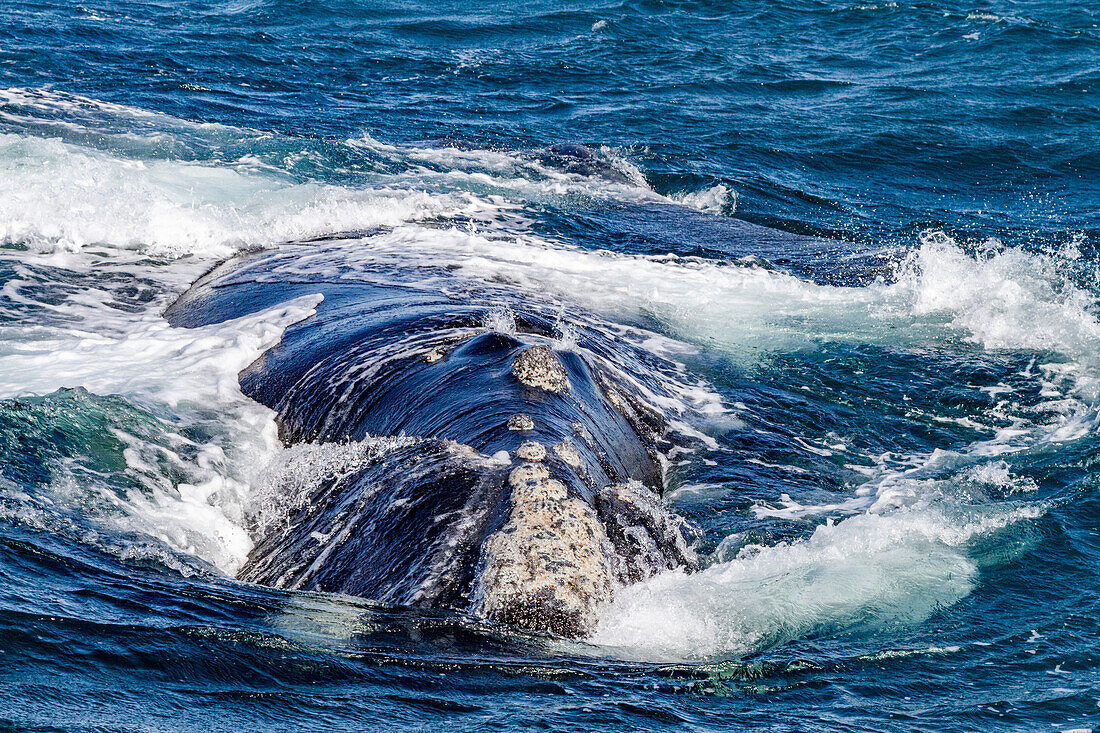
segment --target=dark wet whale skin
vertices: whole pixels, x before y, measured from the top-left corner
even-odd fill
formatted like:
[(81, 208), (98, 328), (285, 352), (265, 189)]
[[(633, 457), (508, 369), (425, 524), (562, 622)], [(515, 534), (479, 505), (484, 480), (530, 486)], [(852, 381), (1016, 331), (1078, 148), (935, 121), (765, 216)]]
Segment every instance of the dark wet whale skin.
[[(280, 343), (239, 374), (243, 393), (276, 411), (281, 440), (287, 445), (371, 440), (375, 436), (415, 436), (419, 441), (374, 455), (344, 475), (323, 477), (283, 527), (261, 531), (240, 578), (277, 587), (346, 593), (393, 604), (476, 610), (477, 575), (484, 566), (483, 545), (508, 522), (512, 491), (508, 476), (520, 463), (515, 457), (521, 445), (535, 441), (546, 448), (541, 464), (602, 522), (606, 535), (591, 540), (608, 558), (610, 573), (618, 584), (637, 580), (659, 570), (693, 563), (681, 523), (641, 495), (662, 492), (661, 451), (669, 447), (662, 415), (631, 393), (610, 367), (587, 351), (556, 348), (553, 322), (533, 308), (515, 312), (515, 333), (503, 333), (485, 326), (493, 306), (467, 297), (451, 297), (411, 285), (307, 276), (272, 276), (280, 266), (310, 247), (296, 245), (230, 259), (199, 280), (164, 313), (173, 326), (197, 327), (244, 316), (306, 295), (323, 294), (315, 316), (288, 329)], [(494, 614), (502, 621), (571, 636), (583, 635), (591, 625), (542, 598)], [(512, 372), (516, 357), (533, 346), (550, 347), (567, 374), (569, 387), (559, 394), (525, 384)], [(550, 546), (551, 565), (569, 551)], [(530, 417), (531, 429), (517, 429), (517, 415)], [(506, 450), (513, 462), (489, 458)], [(634, 493), (611, 488), (636, 486)]]

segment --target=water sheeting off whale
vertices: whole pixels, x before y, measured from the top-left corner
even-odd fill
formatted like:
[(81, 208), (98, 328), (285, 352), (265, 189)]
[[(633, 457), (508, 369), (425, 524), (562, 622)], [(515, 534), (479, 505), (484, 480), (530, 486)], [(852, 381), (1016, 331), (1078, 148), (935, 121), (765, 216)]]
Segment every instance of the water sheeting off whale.
[(372, 272), (340, 265), (343, 242), (324, 242), (283, 247), (230, 259), (196, 282), (165, 314), (174, 326), (195, 327), (239, 317), (301, 296), (323, 294), (316, 316), (289, 329), (279, 345), (239, 374), (244, 393), (275, 410), (283, 443), (304, 446), (300, 460), (309, 465), (312, 447), (329, 446), (326, 470), (289, 473), (273, 482), (284, 508), (275, 521), (255, 521), (255, 545), (239, 575), (242, 579), (276, 587), (346, 593), (392, 604), (453, 609), (525, 628), (576, 637), (592, 630), (599, 607), (610, 601), (618, 587), (666, 569), (694, 565), (685, 523), (662, 504), (662, 452), (668, 448), (665, 421), (598, 352), (615, 348), (610, 342), (564, 349), (555, 337), (555, 322), (532, 300), (502, 315), (498, 304), (474, 290), (425, 287), (419, 273)]

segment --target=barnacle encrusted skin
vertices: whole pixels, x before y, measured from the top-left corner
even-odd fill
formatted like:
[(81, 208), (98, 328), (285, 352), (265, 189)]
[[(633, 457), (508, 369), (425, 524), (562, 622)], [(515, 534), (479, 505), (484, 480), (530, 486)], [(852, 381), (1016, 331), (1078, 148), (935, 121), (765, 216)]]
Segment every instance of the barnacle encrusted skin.
[(583, 466), (583, 461), (576, 447), (566, 440), (554, 445), (553, 450), (557, 456), (569, 466), (575, 470), (579, 469)]
[(534, 430), (535, 425), (533, 419), (528, 415), (520, 413), (510, 417), (507, 423), (508, 430), (522, 432)]
[(552, 350), (545, 346), (537, 345), (523, 351), (513, 360), (512, 373), (520, 382), (529, 387), (541, 389), (553, 393), (561, 393), (567, 391), (570, 386), (568, 375), (564, 367)]
[(497, 621), (569, 637), (583, 637), (595, 627), (597, 608), (612, 599), (614, 576), (611, 560), (614, 550), (596, 513), (589, 504), (570, 494), (562, 482), (552, 477), (546, 467), (537, 463), (525, 463), (513, 470), (508, 479), (512, 492), (510, 515), (505, 524), (485, 545), (476, 603), (481, 614)]
[(520, 459), (525, 461), (540, 462), (544, 460), (547, 452), (545, 446), (535, 441), (524, 441), (516, 450), (516, 456)]

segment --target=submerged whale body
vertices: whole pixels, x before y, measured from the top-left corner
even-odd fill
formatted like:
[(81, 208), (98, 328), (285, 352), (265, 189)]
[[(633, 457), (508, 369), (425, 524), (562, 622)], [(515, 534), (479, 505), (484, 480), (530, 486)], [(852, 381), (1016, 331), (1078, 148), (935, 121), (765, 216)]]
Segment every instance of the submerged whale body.
[(536, 308), (522, 310), (503, 328), (486, 326), (502, 316), (470, 293), (445, 294), (419, 286), (415, 277), (332, 275), (332, 267), (310, 269), (301, 263), (339, 257), (338, 245), (291, 245), (228, 260), (195, 283), (165, 314), (174, 326), (195, 327), (243, 316), (302, 296), (323, 294), (316, 316), (288, 329), (282, 341), (239, 375), (244, 393), (276, 411), (281, 440), (288, 445), (338, 445), (345, 462), (286, 488), (288, 509), (282, 521), (256, 523), (254, 547), (239, 578), (281, 588), (347, 593), (392, 604), (453, 609), (524, 628), (578, 638), (592, 630), (599, 606), (611, 600), (616, 588), (665, 569), (694, 564), (684, 522), (662, 505), (662, 451), (668, 448), (664, 418), (636, 394), (610, 364), (586, 348), (562, 349), (554, 337), (555, 324)]

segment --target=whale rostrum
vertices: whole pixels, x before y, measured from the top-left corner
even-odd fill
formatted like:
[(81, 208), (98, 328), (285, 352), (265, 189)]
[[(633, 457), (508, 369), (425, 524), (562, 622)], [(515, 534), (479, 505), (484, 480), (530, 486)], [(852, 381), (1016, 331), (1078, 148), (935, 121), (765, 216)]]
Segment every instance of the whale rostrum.
[(553, 324), (533, 309), (517, 313), (514, 333), (485, 326), (490, 304), (385, 279), (321, 277), (293, 265), (302, 254), (317, 255), (318, 245), (295, 245), (230, 259), (199, 280), (165, 312), (173, 326), (195, 327), (239, 317), (306, 295), (323, 294), (316, 316), (287, 329), (282, 341), (239, 375), (244, 394), (275, 410), (281, 441), (306, 451), (330, 445), (343, 462), (320, 471), (308, 458), (271, 484), (283, 508), (279, 520), (252, 521), (254, 546), (238, 578), (274, 587), (351, 594), (395, 605), (447, 608), (534, 631), (581, 638), (593, 630), (601, 607), (610, 602), (619, 588), (665, 569), (695, 566), (688, 525), (663, 502), (663, 452), (670, 447), (664, 419), (607, 363), (583, 346), (564, 348), (553, 338)]

